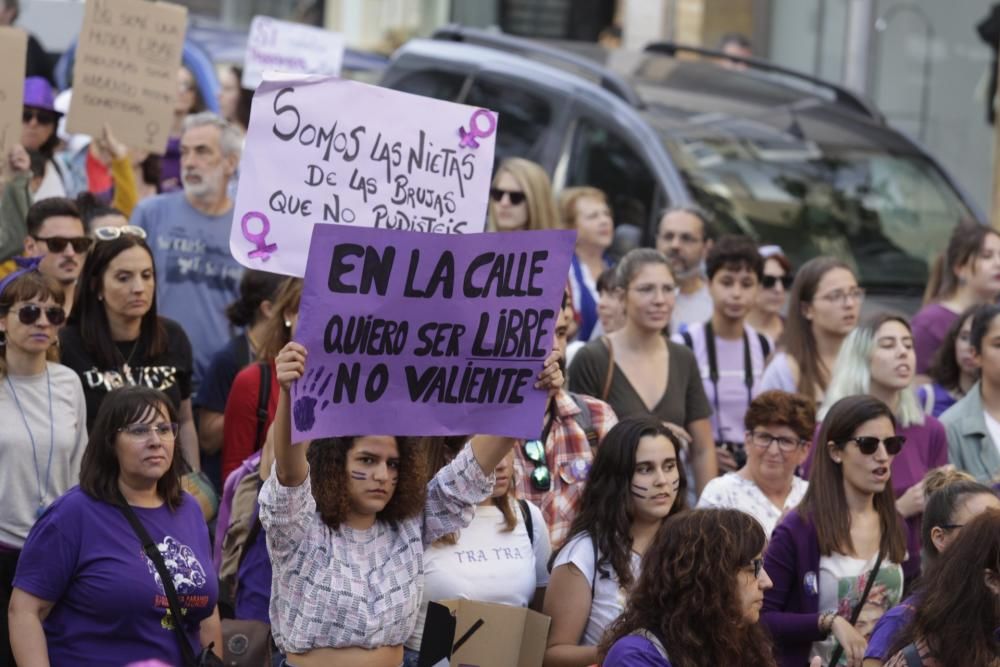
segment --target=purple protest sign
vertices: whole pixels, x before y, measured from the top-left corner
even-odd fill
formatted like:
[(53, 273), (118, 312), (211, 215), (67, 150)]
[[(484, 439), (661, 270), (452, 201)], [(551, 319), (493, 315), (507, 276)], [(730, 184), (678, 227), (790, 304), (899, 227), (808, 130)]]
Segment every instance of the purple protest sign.
[(438, 235), (317, 224), (313, 231), (295, 339), (309, 350), (305, 375), (293, 388), (293, 442), (342, 435), (463, 435), (479, 433), (531, 438), (539, 435), (547, 394), (533, 386), (553, 343), (553, 336), (575, 241), (575, 231), (540, 231), (490, 234)]

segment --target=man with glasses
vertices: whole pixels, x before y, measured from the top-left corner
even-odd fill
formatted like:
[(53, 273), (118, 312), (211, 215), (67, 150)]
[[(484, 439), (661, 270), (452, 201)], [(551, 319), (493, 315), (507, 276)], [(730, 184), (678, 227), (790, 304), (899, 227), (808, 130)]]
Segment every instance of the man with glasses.
[[(619, 421), (609, 404), (592, 397), (561, 390), (549, 400), (539, 439), (519, 443), (516, 448), (515, 468), (518, 496), (529, 500), (540, 508), (548, 526), (552, 550), (558, 549), (567, 536), (572, 521), (578, 512), (580, 497), (587, 478), (596, 448), (610, 429)], [(564, 356), (561, 362), (565, 374), (565, 357), (569, 328), (574, 316), (565, 292), (561, 312), (556, 326), (554, 347)]]
[(759, 521), (769, 536), (783, 515), (800, 502), (808, 486), (807, 482), (795, 474), (798, 467), (804, 462), (815, 427), (815, 403), (801, 395), (775, 390), (762, 393), (752, 401), (744, 419), (745, 428), (744, 445), (747, 456), (746, 464), (740, 469), (710, 481), (704, 489), (698, 503), (698, 508), (733, 508), (749, 513)]
[(36, 201), (28, 210), (26, 218), (27, 232), (24, 242), (24, 256), (29, 257), (43, 257), (38, 269), (41, 273), (54, 279), (62, 286), (66, 298), (65, 309), (69, 312), (74, 301), (76, 283), (93, 240), (87, 236), (80, 212), (73, 201), (63, 197), (54, 197)]
[(702, 209), (692, 206), (687, 207), (668, 209), (661, 217), (656, 240), (656, 249), (669, 259), (678, 288), (670, 326), (672, 334), (685, 329), (685, 325), (707, 321), (713, 313), (713, 301), (703, 274), (703, 264), (715, 237), (706, 213)]

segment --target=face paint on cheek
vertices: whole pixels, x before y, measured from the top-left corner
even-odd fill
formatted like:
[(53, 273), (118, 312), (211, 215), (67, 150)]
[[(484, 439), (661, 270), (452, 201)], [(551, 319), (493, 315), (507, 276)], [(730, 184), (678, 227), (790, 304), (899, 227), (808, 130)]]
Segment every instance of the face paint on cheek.
[(353, 479), (363, 481), (367, 479), (368, 477), (366, 473), (358, 471), (351, 471), (349, 476)]
[(631, 491), (632, 495), (641, 499), (646, 499), (648, 496), (648, 488), (634, 483), (631, 483)]

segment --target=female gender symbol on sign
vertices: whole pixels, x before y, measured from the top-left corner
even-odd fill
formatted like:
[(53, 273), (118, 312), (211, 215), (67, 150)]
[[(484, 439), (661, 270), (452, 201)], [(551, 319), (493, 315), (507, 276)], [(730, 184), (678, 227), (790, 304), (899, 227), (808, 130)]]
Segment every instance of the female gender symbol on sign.
[[(462, 126), (458, 129), (461, 140), (459, 144), (460, 147), (479, 148), (478, 138), (485, 138), (493, 135), (496, 128), (497, 121), (493, 113), (486, 109), (479, 109), (472, 114), (469, 124), (469, 130), (465, 130)], [(487, 127), (484, 129), (479, 127), (479, 118), (485, 117), (487, 121)]]
[[(244, 238), (250, 242), (255, 244), (256, 248), (248, 253), (249, 258), (261, 258), (261, 260), (266, 262), (270, 259), (270, 255), (277, 250), (277, 244), (271, 243), (267, 243), (267, 236), (270, 230), (270, 224), (268, 219), (263, 213), (251, 211), (244, 215), (241, 221), (241, 227)], [(261, 232), (252, 234), (248, 228), (249, 221), (255, 218), (261, 220)]]

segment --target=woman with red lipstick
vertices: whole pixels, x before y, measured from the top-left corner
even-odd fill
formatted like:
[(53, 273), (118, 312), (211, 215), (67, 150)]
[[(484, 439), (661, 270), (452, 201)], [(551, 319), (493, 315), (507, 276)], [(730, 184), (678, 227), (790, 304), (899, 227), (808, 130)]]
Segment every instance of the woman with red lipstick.
[(198, 443), (191, 403), (192, 349), (184, 330), (175, 322), (157, 315), (156, 302), (156, 269), (142, 229), (133, 226), (103, 228), (96, 231), (97, 239), (82, 269), (75, 304), (66, 327), (60, 333), (61, 361), (77, 372), (81, 378), (87, 401), (88, 426), (92, 424), (102, 401), (111, 390), (124, 386), (146, 386), (164, 392), (178, 408), (179, 431), (178, 442), (184, 461), (194, 470), (200, 469)]
[(775, 586), (765, 593), (762, 619), (772, 635), (779, 667), (800, 667), (815, 655), (827, 666), (838, 646), (844, 651), (838, 665), (860, 667), (868, 640), (854, 621), (869, 629), (882, 614), (901, 600), (904, 581), (901, 564), (906, 556), (906, 543), (890, 483), (892, 460), (904, 449), (905, 437), (896, 434), (896, 419), (890, 407), (875, 397), (863, 395), (844, 398), (830, 407), (819, 431), (817, 451), (804, 501), (776, 527), (764, 559), (764, 566)]
[(0, 611), (0, 664), (14, 664), (9, 655), (6, 609), (10, 599), (15, 568), (29, 531), (46, 507), (78, 481), (81, 459), (87, 439), (85, 401), (78, 377), (68, 368), (47, 359), (54, 350), (58, 327), (65, 318), (63, 290), (57, 282), (37, 272), (37, 259), (0, 281), (0, 423), (4, 424), (0, 444), (0, 488), (4, 497), (0, 507)]
[[(906, 523), (908, 559), (903, 565), (908, 587), (920, 575), (921, 521), (924, 504), (923, 479), (930, 470), (948, 463), (948, 443), (944, 427), (936, 418), (924, 414), (918, 403), (913, 385), (916, 361), (913, 338), (909, 325), (903, 316), (880, 314), (865, 321), (848, 336), (841, 348), (824, 404), (819, 409), (820, 418), (840, 399), (850, 395), (868, 394), (884, 402), (893, 412), (898, 426), (897, 433), (906, 439), (907, 447), (892, 461), (892, 487), (896, 499), (896, 508)], [(812, 457), (805, 464), (808, 472)]]
[(623, 613), (605, 634), (599, 649), (603, 667), (716, 667), (722, 665), (753, 665), (757, 667), (775, 667), (770, 640), (758, 623), (764, 594), (773, 584), (762, 565), (766, 538), (763, 529), (750, 515), (735, 509), (707, 509), (683, 513), (667, 519), (644, 557), (642, 571)]
[(639, 575), (642, 555), (648, 550), (665, 519), (684, 510), (687, 481), (678, 460), (679, 444), (672, 431), (657, 421), (644, 416), (622, 420), (609, 431), (597, 452), (581, 499), (580, 510), (571, 526), (568, 539), (552, 559), (551, 574), (543, 611), (552, 618), (544, 662), (545, 667), (584, 667), (598, 662), (598, 646), (606, 628), (619, 616)]

